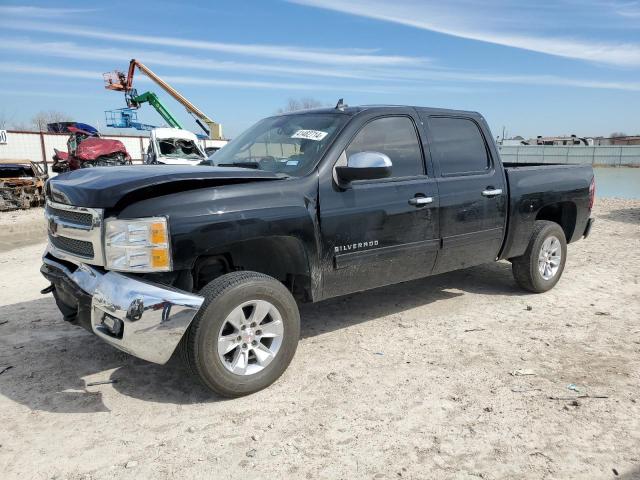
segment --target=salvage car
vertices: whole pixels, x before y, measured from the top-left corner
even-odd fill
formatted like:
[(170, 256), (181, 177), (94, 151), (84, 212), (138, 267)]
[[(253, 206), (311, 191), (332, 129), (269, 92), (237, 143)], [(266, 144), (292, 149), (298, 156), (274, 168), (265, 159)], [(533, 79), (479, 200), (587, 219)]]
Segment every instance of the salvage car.
[[(63, 131), (70, 134), (67, 143), (67, 153), (54, 148), (52, 171), (62, 173), (71, 170), (104, 166), (115, 166), (132, 165), (131, 158), (122, 141), (103, 138), (95, 128), (86, 124), (71, 122), (61, 122), (49, 125), (50, 130), (59, 133)], [(56, 125), (55, 131), (50, 125)]]
[(199, 144), (197, 136), (193, 133), (184, 129), (172, 128), (156, 128), (151, 131), (147, 152), (144, 156), (144, 164), (177, 165), (198, 165), (207, 158), (207, 155)]
[(44, 205), (44, 185), (48, 177), (44, 170), (36, 163), (29, 160), (16, 160), (6, 159), (0, 161), (0, 211), (20, 209), (27, 209), (33, 207)]
[(595, 187), (591, 165), (503, 164), (485, 119), (475, 112), (400, 106), (347, 107), (341, 104), (331, 108), (285, 114), (263, 119), (211, 157), (210, 166), (156, 166), (82, 170), (61, 175), (48, 182), (46, 214), (49, 226), (49, 240), (41, 270), (65, 319), (89, 330), (106, 342), (139, 358), (164, 365), (178, 348), (193, 373), (213, 391), (225, 396), (242, 396), (269, 386), (285, 371), (296, 351), (300, 330), (298, 303), (320, 300), (500, 260), (511, 261), (515, 282), (527, 291), (541, 293), (553, 288), (562, 276), (567, 258), (567, 244), (590, 235)]

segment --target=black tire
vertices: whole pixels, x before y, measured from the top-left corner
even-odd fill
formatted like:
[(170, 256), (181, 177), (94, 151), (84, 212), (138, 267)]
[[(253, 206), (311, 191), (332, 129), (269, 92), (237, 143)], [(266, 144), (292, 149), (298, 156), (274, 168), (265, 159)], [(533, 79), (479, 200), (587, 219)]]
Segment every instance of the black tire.
[[(565, 235), (563, 230), (557, 223), (549, 221), (536, 221), (534, 225), (534, 229), (527, 248), (525, 252), (522, 256), (511, 259), (512, 263), (512, 272), (517, 284), (524, 289), (536, 293), (542, 293), (547, 291), (554, 287), (561, 277), (564, 269), (567, 255), (567, 245)], [(556, 237), (560, 242), (561, 250), (561, 255), (560, 264), (556, 273), (549, 279), (544, 278), (538, 267), (538, 262), (541, 249), (545, 240), (552, 236)]]
[[(236, 397), (247, 395), (265, 388), (277, 380), (290, 364), (297, 348), (300, 332), (300, 318), (296, 301), (284, 285), (272, 277), (257, 272), (243, 271), (226, 274), (215, 279), (202, 288), (200, 293), (205, 299), (204, 303), (185, 334), (180, 345), (182, 356), (189, 369), (210, 389), (221, 396)], [(234, 374), (226, 368), (218, 354), (217, 348), (218, 336), (228, 315), (238, 306), (250, 300), (266, 300), (279, 310), (284, 328), (282, 344), (271, 362), (259, 372), (248, 375)]]

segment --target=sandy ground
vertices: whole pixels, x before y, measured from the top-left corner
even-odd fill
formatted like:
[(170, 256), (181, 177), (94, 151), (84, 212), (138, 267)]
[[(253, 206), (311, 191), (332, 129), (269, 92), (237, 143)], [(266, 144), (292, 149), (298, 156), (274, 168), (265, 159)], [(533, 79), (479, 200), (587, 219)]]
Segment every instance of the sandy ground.
[[(590, 239), (569, 246), (569, 258), (563, 279), (554, 290), (542, 295), (525, 294), (514, 285), (508, 263), (499, 263), (421, 280), (303, 307), (303, 333), (298, 353), (285, 375), (271, 388), (243, 399), (225, 400), (214, 397), (190, 377), (176, 359), (161, 367), (126, 356), (80, 329), (63, 323), (50, 296), (41, 297), (37, 291), (47, 285), (38, 272), (41, 243), (0, 253), (0, 323), (0, 363), (0, 386), (0, 476), (4, 479), (210, 478), (397, 479), (524, 479), (640, 479), (640, 201), (599, 200), (596, 211), (597, 223)], [(112, 379), (118, 383), (90, 387), (86, 383)], [(584, 395), (607, 398), (575, 398)]]
[(0, 253), (28, 244), (33, 244), (45, 241), (46, 237), (46, 226), (43, 219), (44, 213), (44, 208), (33, 208), (26, 210), (17, 210), (0, 212)]

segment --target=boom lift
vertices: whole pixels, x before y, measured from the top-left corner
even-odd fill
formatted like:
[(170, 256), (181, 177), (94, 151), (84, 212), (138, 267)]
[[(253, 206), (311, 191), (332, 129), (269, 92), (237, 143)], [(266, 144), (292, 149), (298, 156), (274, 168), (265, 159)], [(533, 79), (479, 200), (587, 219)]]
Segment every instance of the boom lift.
[(105, 81), (105, 89), (124, 92), (127, 104), (130, 109), (138, 109), (141, 103), (148, 102), (155, 108), (170, 126), (181, 128), (179, 123), (164, 106), (153, 92), (148, 92), (138, 95), (136, 89), (132, 87), (136, 67), (176, 100), (185, 107), (199, 125), (211, 139), (222, 140), (222, 126), (211, 119), (199, 109), (142, 63), (135, 59), (131, 59), (126, 76), (121, 70), (103, 74)]
[(132, 108), (127, 107), (118, 109), (105, 111), (106, 126), (116, 128), (134, 128), (137, 130), (146, 131), (150, 131), (158, 127), (156, 126), (139, 122), (137, 116), (137, 111)]

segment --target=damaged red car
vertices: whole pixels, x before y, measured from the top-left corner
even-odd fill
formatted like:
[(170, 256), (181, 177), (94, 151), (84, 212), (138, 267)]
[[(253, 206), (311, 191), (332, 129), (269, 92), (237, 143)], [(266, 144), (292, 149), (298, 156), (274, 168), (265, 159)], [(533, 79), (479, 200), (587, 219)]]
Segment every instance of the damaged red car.
[(102, 138), (96, 129), (90, 125), (73, 122), (63, 122), (49, 125), (49, 131), (57, 133), (70, 133), (67, 143), (67, 152), (54, 149), (52, 170), (57, 173), (84, 168), (106, 166), (116, 166), (131, 165), (131, 158), (122, 141)]

